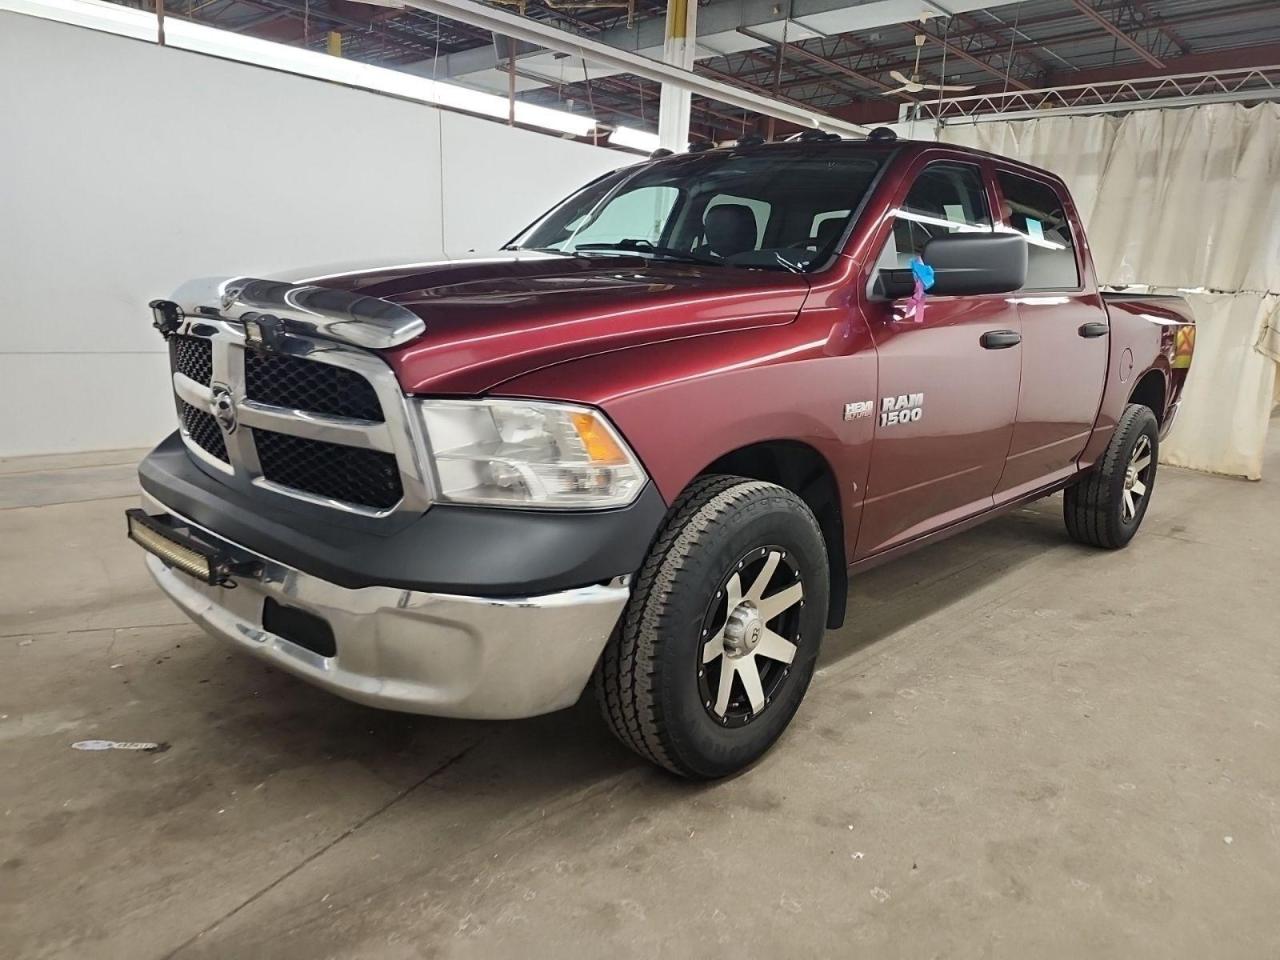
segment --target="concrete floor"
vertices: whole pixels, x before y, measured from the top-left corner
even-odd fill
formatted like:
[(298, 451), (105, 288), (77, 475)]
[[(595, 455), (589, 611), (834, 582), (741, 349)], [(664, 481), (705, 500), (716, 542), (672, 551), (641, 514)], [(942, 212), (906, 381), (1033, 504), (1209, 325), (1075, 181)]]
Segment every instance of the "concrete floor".
[[(161, 599), (123, 535), (122, 511), (133, 503), (132, 452), (121, 455), (0, 462), (0, 957), (104, 958), (729, 957), (1280, 957), (1280, 487), (1164, 469), (1144, 530), (1127, 551), (1100, 553), (1067, 542), (1055, 497), (858, 579), (849, 626), (828, 637), (820, 673), (790, 733), (757, 767), (730, 782), (693, 787), (648, 767), (610, 740), (590, 705), (519, 724), (408, 718), (345, 703), (205, 638)], [(77, 752), (70, 743), (87, 738), (167, 741), (166, 753)], [(1280, 445), (1273, 440), (1267, 474), (1280, 477)]]

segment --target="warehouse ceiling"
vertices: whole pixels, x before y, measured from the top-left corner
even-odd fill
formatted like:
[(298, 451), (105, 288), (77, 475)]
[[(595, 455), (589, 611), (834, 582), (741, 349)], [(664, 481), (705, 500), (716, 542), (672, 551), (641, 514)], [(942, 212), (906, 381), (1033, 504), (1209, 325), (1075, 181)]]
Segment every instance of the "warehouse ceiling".
[[(1272, 0), (908, 0), (710, 0), (699, 5), (696, 72), (753, 91), (802, 104), (819, 112), (862, 123), (895, 120), (911, 95), (891, 92), (900, 85), (891, 70), (932, 83), (975, 87), (974, 93), (992, 93), (1280, 64), (1280, 2)], [(167, 0), (166, 16), (184, 17), (232, 31), (323, 51), (340, 52), (345, 57), (504, 94), (510, 81), (507, 45), (496, 46), (491, 33), (422, 11), (347, 0)], [(656, 130), (659, 84), (600, 68), (567, 55), (516, 48), (514, 70), (518, 99), (589, 114), (603, 123)], [(663, 0), (512, 0), (501, 7), (602, 42), (660, 58), (665, 10)], [(734, 107), (694, 98), (693, 135), (717, 140), (766, 130), (767, 120)]]

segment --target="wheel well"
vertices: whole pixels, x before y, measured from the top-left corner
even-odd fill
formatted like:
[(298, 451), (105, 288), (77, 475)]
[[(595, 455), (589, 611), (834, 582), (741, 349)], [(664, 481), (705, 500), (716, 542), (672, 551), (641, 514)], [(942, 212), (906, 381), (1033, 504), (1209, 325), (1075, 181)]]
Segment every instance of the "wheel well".
[(1152, 410), (1158, 423), (1162, 423), (1165, 412), (1165, 403), (1166, 387), (1164, 375), (1160, 370), (1152, 369), (1142, 376), (1136, 385), (1130, 396), (1130, 402), (1147, 406)]
[(707, 467), (701, 474), (730, 474), (778, 484), (799, 496), (814, 514), (825, 541), (829, 566), (830, 594), (827, 624), (832, 629), (842, 626), (847, 602), (848, 578), (844, 547), (843, 519), (837, 482), (829, 463), (816, 449), (802, 442), (780, 440), (759, 443), (736, 450), (721, 457)]

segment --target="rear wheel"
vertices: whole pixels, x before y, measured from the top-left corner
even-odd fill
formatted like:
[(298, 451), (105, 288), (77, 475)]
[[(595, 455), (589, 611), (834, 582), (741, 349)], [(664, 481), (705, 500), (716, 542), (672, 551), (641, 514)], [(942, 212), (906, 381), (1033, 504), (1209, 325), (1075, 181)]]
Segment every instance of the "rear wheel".
[(595, 687), (606, 721), (622, 742), (646, 758), (680, 775), (706, 780), (741, 770), (765, 752), (787, 727), (809, 685), (825, 623), (829, 588), (825, 546), (816, 521), (804, 502), (781, 486), (735, 477), (713, 476), (699, 479), (677, 501), (637, 578), (630, 603), (596, 670)]
[(1108, 446), (1101, 459), (1088, 474), (1064, 492), (1064, 517), (1069, 535), (1079, 542), (1111, 549), (1123, 547), (1133, 538), (1145, 515), (1155, 483), (1157, 467), (1159, 436), (1158, 423), (1149, 407), (1130, 403), (1124, 411)]

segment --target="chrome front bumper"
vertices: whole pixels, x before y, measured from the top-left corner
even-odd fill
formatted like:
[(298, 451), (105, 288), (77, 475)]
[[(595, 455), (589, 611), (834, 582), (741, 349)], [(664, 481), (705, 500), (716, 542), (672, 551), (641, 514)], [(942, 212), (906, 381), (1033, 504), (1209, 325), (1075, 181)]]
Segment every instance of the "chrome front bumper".
[[(578, 699), (630, 595), (629, 578), (545, 595), (514, 599), (495, 599), (411, 591), (388, 587), (344, 588), (233, 544), (228, 545), (261, 561), (261, 576), (235, 577), (233, 586), (211, 586), (175, 570), (149, 552), (145, 561), (158, 586), (190, 617), (212, 635), (230, 641), (261, 658), (347, 699), (377, 707), (440, 716), (498, 719), (528, 717), (569, 706)], [(324, 619), (333, 630), (337, 654), (327, 658), (263, 629), (262, 610), (266, 597)], [(175, 514), (144, 492), (142, 507), (149, 515)], [(202, 530), (201, 536), (226, 545), (226, 540)]]

